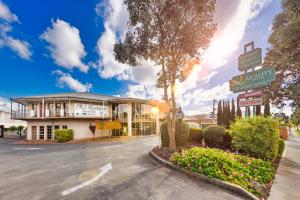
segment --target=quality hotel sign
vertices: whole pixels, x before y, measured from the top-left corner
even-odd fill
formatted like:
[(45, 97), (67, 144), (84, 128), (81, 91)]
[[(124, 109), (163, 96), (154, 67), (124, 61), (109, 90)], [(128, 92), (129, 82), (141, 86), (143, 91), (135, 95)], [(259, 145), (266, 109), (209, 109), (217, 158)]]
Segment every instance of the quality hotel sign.
[(259, 70), (258, 70), (248, 73), (236, 76), (234, 76), (230, 82), (230, 91), (237, 92), (245, 91), (246, 90), (250, 90), (267, 86), (271, 84), (275, 79), (275, 69), (271, 68), (263, 68)]
[(258, 105), (262, 105), (263, 103), (263, 99), (261, 98), (254, 98), (256, 99), (244, 100), (240, 100), (239, 105), (241, 107), (245, 107)]

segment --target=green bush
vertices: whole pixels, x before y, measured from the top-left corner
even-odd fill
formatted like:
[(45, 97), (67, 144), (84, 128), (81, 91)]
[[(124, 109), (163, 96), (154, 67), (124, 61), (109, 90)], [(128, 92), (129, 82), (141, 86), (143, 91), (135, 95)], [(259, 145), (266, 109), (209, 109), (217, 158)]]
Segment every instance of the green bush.
[(284, 151), (285, 147), (285, 141), (282, 139), (279, 140), (278, 155), (281, 157)]
[(69, 129), (57, 129), (59, 130), (55, 130), (55, 140), (58, 142), (66, 142), (72, 140), (73, 140), (73, 130)]
[(210, 147), (221, 147), (222, 145), (225, 134), (225, 128), (221, 126), (217, 125), (212, 125), (207, 127), (203, 130), (203, 134), (204, 140), (206, 145)]
[[(176, 121), (175, 135), (176, 147), (181, 147), (186, 145), (189, 137), (189, 127), (187, 123), (183, 121), (178, 121), (180, 120)], [(161, 135), (162, 146), (165, 147), (169, 147), (169, 136), (167, 130), (167, 122), (163, 122), (160, 127)]]
[(190, 128), (189, 136), (188, 141), (197, 142), (201, 143), (203, 138), (203, 130), (199, 128)]
[(227, 129), (226, 128), (225, 134), (223, 140), (223, 144), (222, 142), (221, 147), (223, 147), (225, 149), (232, 149), (232, 140), (231, 131)]
[(257, 186), (263, 186), (264, 190), (268, 183), (270, 183), (274, 176), (275, 170), (271, 163), (263, 160), (226, 152), (222, 150), (218, 149), (202, 148), (196, 147), (192, 147), (194, 148), (184, 150), (180, 153), (177, 152), (172, 154), (171, 160), (174, 164), (191, 171), (205, 175), (211, 178), (215, 178), (223, 181), (227, 181), (241, 186), (250, 192), (258, 196), (262, 196), (263, 190), (259, 191)]
[(276, 119), (269, 117), (259, 116), (254, 117), (238, 119), (231, 125), (231, 135), (233, 139), (232, 142), (235, 149), (241, 152), (257, 158), (260, 158), (264, 160), (273, 160), (277, 157), (279, 140), (280, 139), (279, 128), (279, 123)]

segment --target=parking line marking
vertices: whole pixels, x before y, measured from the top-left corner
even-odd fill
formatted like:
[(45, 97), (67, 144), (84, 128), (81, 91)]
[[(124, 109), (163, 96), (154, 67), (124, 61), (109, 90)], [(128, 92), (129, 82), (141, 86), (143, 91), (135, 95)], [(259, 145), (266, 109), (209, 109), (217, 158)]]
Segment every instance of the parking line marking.
[(43, 148), (14, 148), (12, 149), (19, 150), (38, 150)]
[(98, 175), (91, 179), (83, 183), (81, 183), (81, 184), (66, 190), (62, 191), (62, 196), (65, 196), (70, 194), (91, 184), (93, 183), (103, 176), (110, 170), (112, 169), (112, 167), (111, 163), (109, 163), (107, 164), (101, 168), (99, 169), (100, 173)]

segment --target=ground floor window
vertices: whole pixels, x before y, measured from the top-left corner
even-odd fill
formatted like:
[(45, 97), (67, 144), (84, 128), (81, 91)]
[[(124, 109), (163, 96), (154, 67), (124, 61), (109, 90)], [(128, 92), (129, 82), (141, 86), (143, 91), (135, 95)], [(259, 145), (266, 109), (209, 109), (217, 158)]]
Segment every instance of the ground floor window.
[(42, 139), (43, 141), (44, 137), (44, 126), (40, 126), (39, 129), (40, 127), (39, 135), (40, 133), (40, 139)]
[(62, 128), (63, 129), (68, 129), (67, 125), (63, 125)]
[(47, 126), (47, 138), (48, 140), (52, 139), (52, 126)]
[(156, 132), (156, 125), (155, 121), (145, 121), (143, 122), (133, 122), (132, 125), (132, 135), (135, 136), (144, 135), (148, 135), (155, 134)]
[(32, 140), (36, 140), (37, 138), (37, 127), (36, 126), (32, 126), (31, 129), (32, 136)]
[(60, 128), (59, 125), (55, 125), (54, 128), (54, 130), (58, 130)]
[(127, 123), (121, 123), (121, 129), (113, 129), (112, 132), (112, 136), (127, 136), (128, 134), (128, 128)]

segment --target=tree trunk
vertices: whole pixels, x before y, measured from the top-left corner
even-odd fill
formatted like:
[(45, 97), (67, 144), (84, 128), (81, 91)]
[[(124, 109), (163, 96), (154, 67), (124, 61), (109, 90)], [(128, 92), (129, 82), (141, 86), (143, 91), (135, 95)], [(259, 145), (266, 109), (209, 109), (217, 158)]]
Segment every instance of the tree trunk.
[(175, 151), (176, 149), (175, 130), (176, 113), (176, 109), (175, 92), (175, 85), (176, 75), (173, 71), (171, 78), (171, 95), (172, 107), (171, 128), (171, 132), (169, 134), (169, 147), (170, 151)]
[[(163, 80), (164, 96), (164, 97), (166, 108), (165, 112), (167, 123), (167, 130), (169, 137), (169, 149), (170, 151), (174, 151), (176, 149), (175, 138), (175, 130), (173, 133), (172, 128), (172, 122), (170, 114), (169, 104), (168, 91), (167, 92), (168, 87), (166, 77), (166, 73), (164, 64), (164, 60), (162, 63)], [(174, 147), (175, 145), (175, 149)]]

